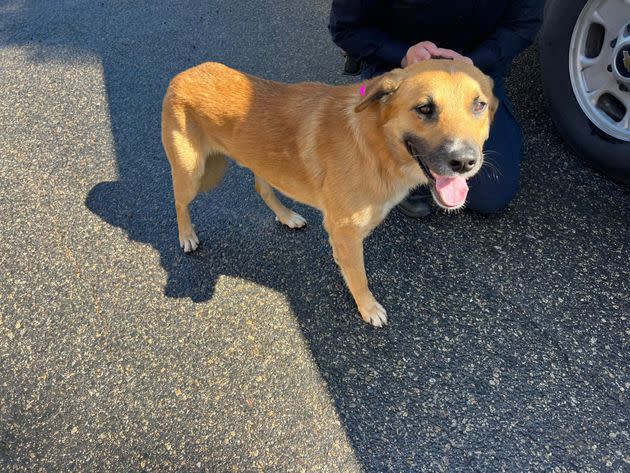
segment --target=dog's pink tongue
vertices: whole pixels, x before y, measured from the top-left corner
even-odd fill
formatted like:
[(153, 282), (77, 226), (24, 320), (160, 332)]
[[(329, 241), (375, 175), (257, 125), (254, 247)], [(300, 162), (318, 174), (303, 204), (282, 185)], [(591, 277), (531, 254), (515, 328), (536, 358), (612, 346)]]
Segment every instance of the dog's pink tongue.
[(468, 191), (468, 186), (466, 180), (462, 177), (445, 177), (437, 175), (434, 175), (436, 182), (435, 188), (443, 204), (450, 207), (457, 207), (462, 205), (465, 201)]

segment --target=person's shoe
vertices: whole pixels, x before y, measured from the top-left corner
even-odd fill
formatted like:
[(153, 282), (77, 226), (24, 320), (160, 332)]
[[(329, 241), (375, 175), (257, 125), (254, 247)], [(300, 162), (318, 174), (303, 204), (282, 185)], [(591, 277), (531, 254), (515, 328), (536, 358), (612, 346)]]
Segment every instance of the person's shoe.
[(431, 198), (430, 194), (422, 193), (413, 193), (408, 196), (400, 203), (398, 205), (398, 209), (405, 215), (412, 218), (422, 218), (428, 216), (431, 212)]
[(359, 58), (354, 57), (349, 54), (344, 52), (345, 59), (344, 68), (344, 75), (356, 76), (361, 74), (361, 62)]

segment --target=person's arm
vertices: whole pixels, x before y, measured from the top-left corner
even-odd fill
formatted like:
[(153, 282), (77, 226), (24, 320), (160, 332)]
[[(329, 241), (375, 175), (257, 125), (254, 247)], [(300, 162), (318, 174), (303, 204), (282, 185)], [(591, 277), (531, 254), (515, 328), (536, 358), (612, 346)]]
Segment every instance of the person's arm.
[(377, 0), (333, 0), (330, 13), (329, 30), (335, 44), (352, 56), (370, 61), (380, 61), (391, 64), (395, 67), (400, 67), (401, 61), (405, 56), (410, 45), (392, 38), (377, 27), (378, 16), (385, 2)]
[(478, 68), (490, 75), (502, 74), (516, 56), (532, 43), (541, 25), (545, 0), (513, 0), (507, 8), (496, 31), (488, 38), (467, 54)]

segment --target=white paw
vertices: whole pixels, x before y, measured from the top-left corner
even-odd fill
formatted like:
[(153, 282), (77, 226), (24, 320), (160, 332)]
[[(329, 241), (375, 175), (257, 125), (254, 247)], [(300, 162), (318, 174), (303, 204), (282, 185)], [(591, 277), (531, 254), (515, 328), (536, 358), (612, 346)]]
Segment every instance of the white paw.
[(291, 211), (290, 212), (287, 218), (279, 219), (276, 215), (276, 221), (279, 221), (285, 225), (291, 228), (301, 228), (305, 226), (307, 222), (303, 217), (295, 212)]
[(376, 327), (382, 327), (388, 323), (386, 310), (377, 302), (375, 301), (366, 308), (360, 311), (362, 317), (364, 321)]
[(199, 240), (193, 228), (190, 235), (186, 237), (180, 237), (179, 242), (180, 240), (180, 246), (184, 251), (185, 253), (189, 253), (196, 250), (199, 244)]

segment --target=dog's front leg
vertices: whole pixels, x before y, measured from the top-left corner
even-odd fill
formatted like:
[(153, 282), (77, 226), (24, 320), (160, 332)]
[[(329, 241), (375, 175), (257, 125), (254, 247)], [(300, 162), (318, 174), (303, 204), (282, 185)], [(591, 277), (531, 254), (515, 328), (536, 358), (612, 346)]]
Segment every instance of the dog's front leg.
[(352, 227), (341, 227), (328, 229), (334, 258), (338, 265), (349, 289), (356, 303), (364, 321), (378, 327), (387, 324), (387, 315), (385, 310), (376, 300), (369, 289), (364, 263), (363, 248), (363, 234)]

